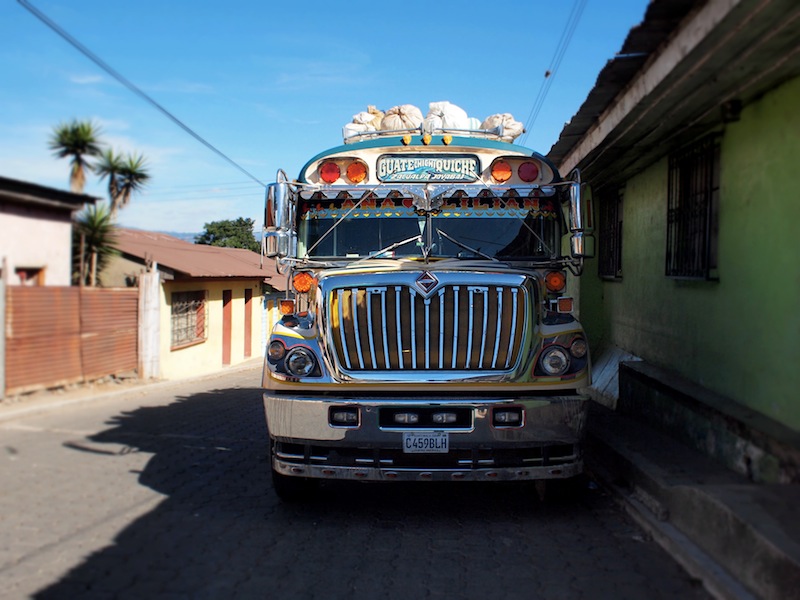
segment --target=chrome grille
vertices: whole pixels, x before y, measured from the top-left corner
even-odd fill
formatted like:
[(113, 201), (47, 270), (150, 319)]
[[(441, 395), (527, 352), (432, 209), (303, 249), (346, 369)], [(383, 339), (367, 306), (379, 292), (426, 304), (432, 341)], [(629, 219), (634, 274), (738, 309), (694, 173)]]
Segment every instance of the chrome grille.
[(408, 284), (393, 285), (348, 287), (332, 289), (326, 296), (328, 322), (330, 326), (329, 342), (340, 368), (349, 371), (431, 371), (464, 370), (509, 371), (517, 362), (524, 332), (527, 301), (525, 288), (514, 285), (443, 285), (427, 296)]

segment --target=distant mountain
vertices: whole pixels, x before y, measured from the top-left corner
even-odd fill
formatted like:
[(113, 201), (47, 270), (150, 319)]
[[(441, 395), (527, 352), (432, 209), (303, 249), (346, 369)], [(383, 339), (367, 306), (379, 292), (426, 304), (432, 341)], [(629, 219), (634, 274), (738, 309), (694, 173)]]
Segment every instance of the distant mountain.
[(156, 233), (160, 233), (174, 237), (190, 243), (194, 243), (195, 237), (202, 234), (200, 232), (196, 233), (179, 232), (165, 231), (159, 231)]

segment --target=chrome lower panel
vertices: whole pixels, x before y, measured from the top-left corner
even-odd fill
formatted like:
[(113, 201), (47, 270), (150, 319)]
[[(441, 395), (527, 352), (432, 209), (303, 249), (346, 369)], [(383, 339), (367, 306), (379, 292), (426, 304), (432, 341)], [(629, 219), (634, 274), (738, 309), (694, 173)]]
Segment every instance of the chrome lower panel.
[[(473, 417), (469, 430), (452, 433), (454, 446), (486, 444), (493, 445), (559, 443), (574, 443), (582, 439), (588, 407), (588, 397), (578, 395), (535, 397), (434, 397), (418, 394), (405, 397), (366, 397), (279, 395), (266, 392), (263, 396), (266, 418), (270, 436), (274, 439), (335, 443), (345, 446), (378, 447), (400, 447), (400, 428), (385, 429), (380, 426), (379, 417), (381, 408), (434, 407), (466, 407), (472, 411)], [(491, 422), (491, 411), (502, 406), (521, 406), (524, 414), (522, 427), (494, 427)], [(360, 416), (358, 425), (354, 427), (332, 427), (329, 422), (330, 407), (358, 407)]]
[[(264, 400), (268, 429), (272, 444), (273, 466), (280, 473), (299, 477), (352, 479), (377, 481), (390, 480), (515, 480), (570, 477), (582, 471), (581, 449), (589, 400), (582, 396), (507, 398), (397, 397), (367, 398), (280, 396), (264, 393)], [(472, 416), (468, 422), (460, 421), (457, 427), (429, 427), (430, 431), (448, 431), (450, 452), (441, 454), (403, 454), (402, 449), (403, 432), (420, 429), (381, 423), (381, 410), (428, 409), (432, 407), (469, 412)], [(329, 422), (332, 407), (358, 408), (359, 422), (351, 427), (334, 427)], [(493, 410), (512, 406), (520, 408), (524, 418), (519, 426), (502, 426), (492, 421)]]
[(563, 479), (579, 475), (583, 470), (583, 462), (579, 460), (568, 465), (541, 467), (481, 468), (475, 469), (415, 469), (405, 468), (401, 469), (368, 467), (344, 467), (309, 465), (299, 465), (273, 458), (273, 468), (282, 475), (319, 479), (362, 481), (435, 481), (443, 482), (458, 481), (518, 481), (548, 479)]

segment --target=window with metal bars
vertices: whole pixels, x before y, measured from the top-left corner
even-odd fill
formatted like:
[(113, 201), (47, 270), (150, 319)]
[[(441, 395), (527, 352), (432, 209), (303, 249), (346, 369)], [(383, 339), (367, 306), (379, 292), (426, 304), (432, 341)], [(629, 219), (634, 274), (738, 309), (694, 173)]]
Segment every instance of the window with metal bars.
[(623, 195), (621, 190), (617, 188), (603, 190), (599, 195), (599, 234), (600, 244), (598, 260), (599, 275), (604, 278), (618, 279), (622, 277), (622, 243), (623, 221)]
[(206, 340), (206, 291), (194, 291), (190, 292), (176, 292), (171, 295), (171, 347), (174, 349), (202, 342)]
[(715, 134), (703, 138), (669, 157), (669, 165), (666, 265), (666, 275), (674, 278), (708, 280), (716, 279), (720, 167), (720, 137)]

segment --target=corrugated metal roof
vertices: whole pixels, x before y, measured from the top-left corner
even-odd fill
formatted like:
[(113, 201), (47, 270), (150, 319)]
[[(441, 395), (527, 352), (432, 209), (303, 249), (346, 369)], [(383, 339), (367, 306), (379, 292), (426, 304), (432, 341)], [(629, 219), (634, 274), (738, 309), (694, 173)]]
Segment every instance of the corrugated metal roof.
[(260, 278), (268, 280), (271, 285), (277, 289), (283, 288), (284, 277), (278, 274), (272, 259), (264, 259), (262, 268), (260, 255), (249, 250), (232, 248), (226, 248), (190, 243), (166, 234), (132, 229), (117, 228), (116, 246), (119, 251), (147, 262), (155, 262), (159, 265), (175, 272), (176, 277), (211, 278)]
[(602, 70), (594, 87), (577, 113), (565, 127), (547, 157), (564, 173), (579, 166), (583, 178), (599, 189), (605, 185), (619, 185), (634, 174), (701, 135), (736, 121), (740, 110), (770, 90), (800, 75), (800, 4), (795, 0), (652, 0), (641, 24), (631, 30), (620, 52)]
[(599, 74), (595, 85), (578, 111), (564, 127), (558, 140), (546, 156), (555, 163), (560, 164), (566, 154), (575, 146), (603, 112), (609, 107), (616, 97), (631, 81), (635, 75), (658, 48), (674, 31), (678, 25), (694, 7), (704, 3), (697, 0), (652, 0), (647, 9), (643, 22), (630, 30), (620, 51), (608, 61)]

